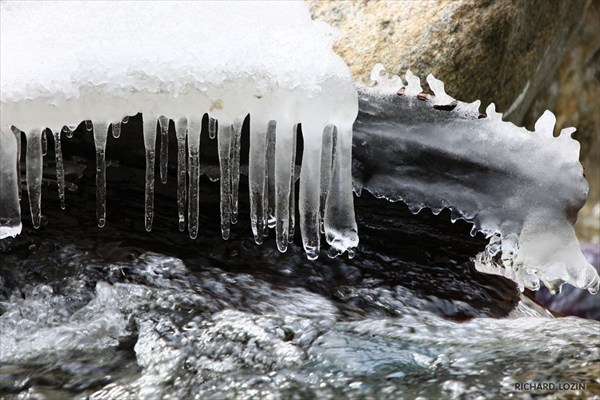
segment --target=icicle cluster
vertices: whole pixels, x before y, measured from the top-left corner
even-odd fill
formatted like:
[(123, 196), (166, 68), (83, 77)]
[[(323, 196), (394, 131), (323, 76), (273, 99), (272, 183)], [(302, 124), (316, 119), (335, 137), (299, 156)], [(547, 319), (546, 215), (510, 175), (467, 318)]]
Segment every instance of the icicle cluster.
[[(145, 228), (151, 231), (154, 214), (155, 162), (159, 158), (161, 182), (166, 182), (168, 169), (168, 135), (170, 120), (174, 121), (178, 152), (177, 166), (179, 230), (185, 230), (186, 220), (190, 238), (198, 235), (200, 153), (201, 121), (209, 113), (208, 136), (217, 139), (221, 177), (221, 230), (224, 240), (230, 236), (230, 225), (238, 220), (238, 188), (240, 177), (240, 140), (242, 120), (250, 114), (249, 178), (252, 231), (259, 245), (271, 227), (275, 229), (278, 249), (285, 252), (295, 230), (296, 129), (301, 124), (304, 149), (299, 187), (299, 224), (306, 253), (311, 260), (318, 256), (322, 231), (331, 247), (331, 257), (353, 249), (358, 242), (351, 189), (351, 161), (352, 125), (358, 110), (356, 90), (349, 69), (332, 50), (332, 28), (313, 22), (303, 2), (147, 2), (142, 8), (135, 2), (74, 2), (1, 3), (2, 11), (2, 104), (2, 206), (0, 210), (0, 237), (12, 236), (20, 231), (18, 192), (21, 130), (26, 138), (26, 178), (33, 224), (38, 229), (41, 219), (42, 158), (46, 151), (46, 135), (54, 136), (59, 196), (64, 209), (64, 175), (60, 145), (62, 132), (71, 135), (72, 128), (82, 120), (95, 141), (97, 218), (99, 228), (107, 223), (106, 190), (106, 144), (109, 129), (117, 139), (128, 116), (142, 112), (146, 155)], [(157, 120), (160, 127), (160, 149), (157, 153)], [(164, 28), (155, 27), (158, 19)]]

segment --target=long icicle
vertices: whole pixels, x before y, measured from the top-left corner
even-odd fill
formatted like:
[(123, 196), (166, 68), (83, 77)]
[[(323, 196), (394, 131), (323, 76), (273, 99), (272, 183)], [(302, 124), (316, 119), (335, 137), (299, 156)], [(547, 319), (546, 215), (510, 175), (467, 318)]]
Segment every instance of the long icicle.
[(231, 145), (232, 135), (231, 122), (220, 121), (218, 125), (217, 134), (220, 171), (220, 204), (221, 230), (223, 239), (227, 240), (230, 235), (231, 209)]
[(354, 249), (359, 243), (357, 225), (355, 220), (352, 190), (352, 126), (337, 127), (337, 133), (334, 137), (333, 171), (329, 187), (329, 192), (326, 200), (325, 219), (325, 231), (326, 239), (330, 246), (328, 254), (332, 258), (346, 250), (351, 259), (354, 255)]
[(239, 192), (240, 170), (240, 155), (241, 137), (242, 121), (236, 120), (232, 125), (231, 154), (231, 223), (235, 225), (238, 221), (238, 206)]
[(322, 144), (321, 169), (320, 202), (321, 211), (320, 222), (320, 232), (324, 234), (324, 218), (326, 198), (329, 190), (329, 186), (332, 172), (332, 159), (333, 149), (334, 125), (327, 125), (323, 131)]
[(302, 124), (302, 128), (304, 137), (304, 148), (300, 179), (299, 205), (300, 217), (300, 225), (304, 248), (308, 259), (313, 260), (318, 258), (320, 247), (320, 233), (319, 229), (320, 217), (320, 186), (321, 140), (306, 140), (306, 138), (310, 138), (313, 132), (318, 131), (323, 132), (322, 128)]
[(289, 238), (290, 214), (290, 199), (291, 185), (293, 181), (291, 174), (292, 172), (291, 165), (293, 156), (290, 150), (293, 148), (292, 141), (294, 137), (293, 132), (293, 125), (282, 119), (278, 124), (275, 140), (274, 180), (275, 196), (275, 226), (277, 247), (280, 252), (286, 252)]
[(295, 197), (296, 167), (295, 162), (296, 164), (297, 132), (297, 124), (295, 124), (292, 129), (292, 144), (290, 176), (291, 180), (291, 184), (289, 200), (289, 214), (290, 218), (288, 234), (288, 243), (292, 243), (294, 239), (295, 227), (296, 202)]
[(267, 219), (268, 228), (274, 228), (276, 223), (275, 212), (275, 137), (277, 130), (277, 121), (270, 121), (268, 127), (267, 135), (266, 174), (267, 174), (266, 181), (267, 182), (265, 194), (265, 202), (266, 210), (265, 212)]
[(178, 150), (177, 179), (177, 193), (178, 215), (179, 229), (182, 233), (185, 229), (186, 194), (186, 140), (187, 118), (179, 118), (175, 123)]
[(160, 149), (160, 177), (163, 184), (167, 184), (168, 170), (168, 155), (169, 139), (168, 135), (169, 131), (169, 126), (170, 120), (166, 117), (162, 116), (159, 118), (160, 130), (161, 134)]
[(61, 131), (55, 131), (54, 134), (55, 158), (56, 162), (56, 173), (58, 189), (59, 200), (61, 209), (65, 210), (66, 206), (65, 201), (65, 185), (64, 166), (62, 153), (61, 146)]
[(42, 129), (33, 129), (26, 134), (26, 177), (32, 222), (35, 229), (39, 228), (41, 223), (41, 188), (43, 168), (41, 135)]
[(145, 198), (145, 228), (147, 232), (151, 231), (152, 227), (154, 211), (154, 197), (155, 175), (154, 171), (155, 167), (155, 157), (156, 135), (157, 121), (155, 117), (150, 115), (143, 115), (143, 131), (146, 156)]
[(250, 139), (249, 162), (249, 179), (250, 211), (251, 225), (255, 241), (259, 245), (263, 243), (263, 233), (265, 229), (266, 220), (264, 212), (264, 198), (266, 169), (266, 144), (267, 122), (250, 115)]
[(97, 223), (100, 228), (104, 227), (106, 222), (106, 166), (105, 153), (108, 130), (108, 125), (105, 123), (93, 123), (93, 131), (96, 154), (96, 209)]
[(202, 121), (202, 117), (188, 118), (188, 155), (189, 159), (188, 170), (189, 181), (188, 208), (188, 226), (189, 234), (192, 239), (196, 239), (198, 232), (199, 204), (199, 186), (200, 164), (200, 144)]
[(13, 126), (10, 132), (8, 129), (0, 129), (0, 147), (2, 154), (0, 158), (0, 240), (9, 237), (14, 237), (22, 232), (22, 223), (19, 193), (19, 186), (17, 170), (18, 166), (18, 150), (17, 141), (15, 137), (15, 129)]
[(16, 165), (17, 171), (17, 181), (18, 187), (17, 189), (19, 202), (22, 198), (21, 187), (21, 162), (22, 140), (21, 136), (22, 132), (16, 127), (12, 126), (11, 129), (16, 138), (17, 146), (17, 155), (16, 159), (17, 167)]

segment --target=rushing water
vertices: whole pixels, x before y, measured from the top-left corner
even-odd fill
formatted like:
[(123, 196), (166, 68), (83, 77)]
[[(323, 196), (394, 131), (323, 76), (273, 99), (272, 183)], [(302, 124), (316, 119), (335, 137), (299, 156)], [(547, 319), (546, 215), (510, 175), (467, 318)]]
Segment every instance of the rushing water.
[[(240, 222), (232, 228), (231, 240), (223, 241), (219, 235), (218, 184), (202, 179), (201, 228), (196, 241), (178, 231), (174, 182), (157, 187), (155, 222), (151, 234), (143, 229), (143, 169), (107, 164), (107, 224), (102, 230), (96, 227), (93, 159), (66, 158), (67, 212), (61, 211), (54, 181), (45, 180), (43, 227), (35, 231), (25, 219), (25, 234), (0, 244), (0, 393), (5, 399), (38, 398), (58, 399), (73, 398), (107, 399), (358, 398), (574, 398), (600, 396), (600, 323), (572, 317), (556, 318), (517, 291), (513, 282), (476, 272), (469, 259), (486, 245), (484, 237), (470, 237), (467, 223), (449, 224), (449, 214), (433, 215), (425, 210), (414, 216), (402, 205), (375, 199), (366, 193), (355, 201), (362, 244), (353, 260), (320, 258), (313, 262), (307, 261), (297, 238), (285, 254), (278, 253), (273, 235), (256, 247), (248, 224), (246, 195), (240, 196)], [(585, 384), (582, 390), (517, 390), (515, 384), (526, 382)]]

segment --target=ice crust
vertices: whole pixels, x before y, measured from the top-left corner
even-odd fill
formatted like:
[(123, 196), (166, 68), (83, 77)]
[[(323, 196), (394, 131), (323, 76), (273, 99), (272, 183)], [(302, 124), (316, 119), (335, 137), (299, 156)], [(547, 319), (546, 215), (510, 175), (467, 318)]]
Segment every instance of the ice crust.
[(420, 82), (410, 71), (406, 73), (406, 87), (399, 77), (388, 76), (381, 65), (373, 70), (370, 85), (359, 86), (359, 115), (354, 128), (354, 185), (358, 194), (363, 189), (392, 201), (404, 201), (414, 213), (428, 207), (435, 215), (445, 208), (452, 210), (454, 220), (460, 218), (473, 223), (473, 233), (482, 232), (491, 240), (486, 249), (475, 258), (476, 268), (483, 272), (502, 275), (516, 282), (522, 288), (538, 289), (541, 281), (552, 291), (557, 291), (564, 282), (597, 293), (600, 283), (598, 274), (582, 253), (573, 228), (578, 211), (587, 199), (588, 187), (579, 158), (579, 143), (570, 137), (575, 128), (564, 128), (557, 137), (553, 135), (556, 117), (548, 110), (538, 119), (533, 132), (504, 121), (493, 104), (488, 105), (485, 115), (479, 113), (480, 101), (468, 104), (456, 100), (445, 93), (443, 83), (429, 74), (427, 82), (434, 95), (421, 94)]
[[(85, 119), (88, 131), (93, 131), (96, 146), (98, 219), (100, 228), (106, 223), (105, 151), (107, 134), (111, 123), (113, 136), (120, 137), (120, 124), (130, 115), (143, 113), (147, 171), (145, 205), (147, 230), (151, 230), (154, 213), (154, 166), (159, 154), (160, 181), (167, 181), (167, 134), (170, 119), (174, 120), (178, 138), (179, 228), (184, 230), (186, 197), (189, 236), (197, 236), (199, 156), (201, 120), (206, 113), (210, 114), (209, 137), (218, 136), (222, 201), (222, 236), (228, 239), (230, 223), (237, 221), (237, 185), (239, 181), (239, 135), (243, 119), (250, 113), (251, 126), (250, 167), (251, 216), (256, 243), (261, 243), (269, 227), (275, 227), (279, 249), (285, 252), (293, 227), (293, 166), (296, 129), (301, 124), (305, 150), (299, 190), (300, 229), (309, 259), (319, 256), (321, 219), (334, 256), (358, 245), (351, 190), (351, 130), (358, 110), (356, 89), (347, 65), (331, 50), (335, 32), (325, 24), (313, 21), (303, 2), (169, 2), (165, 1), (1, 2), (1, 110), (3, 155), (14, 151), (6, 136), (13, 126), (27, 136), (27, 177), (33, 224), (37, 229), (41, 218), (40, 180), (46, 129), (58, 140)], [(330, 126), (336, 126), (336, 156), (324, 164), (330, 171), (320, 170), (322, 135)], [(320, 176), (324, 173), (331, 176), (332, 187), (327, 188), (326, 202), (320, 203), (321, 189)], [(3, 225), (2, 238), (17, 231), (17, 227)], [(157, 153), (157, 119), (160, 124), (161, 151)], [(14, 186), (14, 174), (2, 181)], [(11, 218), (19, 217), (11, 205)]]

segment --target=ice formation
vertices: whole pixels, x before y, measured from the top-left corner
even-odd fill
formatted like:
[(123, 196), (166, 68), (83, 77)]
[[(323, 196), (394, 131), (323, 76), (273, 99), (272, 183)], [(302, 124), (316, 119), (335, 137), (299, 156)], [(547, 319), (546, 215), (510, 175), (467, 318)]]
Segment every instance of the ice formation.
[[(200, 141), (202, 117), (210, 114), (208, 136), (217, 137), (220, 164), (222, 235), (227, 240), (231, 223), (236, 223), (241, 121), (249, 114), (251, 131), (249, 177), (252, 227), (256, 243), (261, 243), (269, 228), (275, 228), (278, 249), (285, 252), (295, 226), (294, 179), (296, 131), (300, 123), (304, 146), (299, 188), (299, 225), (308, 258), (318, 257), (322, 225), (332, 256), (350, 250), (358, 243), (351, 188), (352, 125), (357, 115), (357, 92), (347, 65), (332, 51), (333, 33), (330, 27), (313, 21), (302, 2), (142, 2), (129, 1), (61, 2), (1, 2), (1, 100), (2, 206), (0, 210), (0, 237), (15, 236), (21, 229), (18, 196), (18, 148), (22, 131), (26, 139), (26, 179), (34, 228), (40, 227), (42, 162), (47, 134), (55, 138), (60, 198), (64, 204), (64, 183), (60, 146), (61, 134), (67, 134), (83, 120), (94, 137), (97, 162), (97, 217), (100, 228), (106, 223), (106, 142), (109, 128), (116, 139), (129, 115), (143, 114), (146, 163), (145, 227), (151, 231), (154, 212), (155, 163), (158, 156), (161, 182), (167, 180), (168, 128), (172, 119), (177, 133), (179, 229), (185, 229), (186, 209), (189, 234), (193, 239), (198, 234)], [(160, 125), (160, 149), (157, 153), (157, 120)]]
[[(475, 259), (478, 270), (504, 275), (525, 288), (537, 289), (540, 280), (555, 291), (565, 282), (597, 292), (599, 276), (582, 255), (572, 226), (588, 190), (578, 159), (579, 144), (570, 138), (572, 127), (553, 137), (554, 115), (545, 112), (532, 133), (503, 121), (491, 104), (484, 119), (479, 117), (479, 102), (464, 104), (445, 94), (443, 83), (430, 76), (427, 80), (434, 96), (424, 95), (419, 78), (407, 71), (405, 85), (400, 77), (387, 75), (379, 64), (371, 73), (372, 85), (355, 87), (347, 66), (331, 51), (332, 35), (328, 27), (312, 21), (303, 4), (295, 2), (170, 2), (96, 2), (1, 2), (1, 15), (0, 238), (20, 233), (20, 150), (22, 137), (26, 137), (26, 183), (33, 226), (40, 227), (42, 169), (48, 134), (54, 137), (59, 195), (63, 209), (65, 205), (64, 175), (60, 145), (63, 133), (68, 137), (81, 120), (96, 144), (97, 220), (101, 228), (106, 222), (106, 144), (109, 129), (117, 139), (130, 114), (143, 113), (146, 160), (145, 227), (151, 230), (154, 213), (155, 165), (158, 161), (160, 182), (167, 180), (169, 125), (174, 126), (177, 140), (177, 196), (179, 228), (194, 238), (198, 235), (200, 155), (200, 136), (206, 135), (217, 140), (220, 169), (222, 237), (227, 239), (238, 217), (238, 187), (240, 176), (240, 141), (242, 121), (250, 114), (249, 183), (252, 231), (257, 244), (274, 227), (278, 250), (285, 251), (295, 231), (296, 136), (302, 126), (303, 151), (298, 204), (302, 242), (309, 259), (318, 257), (322, 232), (330, 245), (330, 257), (347, 251), (351, 257), (358, 241), (351, 188), (353, 171), (355, 187), (393, 201), (404, 200), (415, 213), (427, 206), (436, 214), (443, 208), (474, 224), (473, 233), (481, 231), (491, 238), (486, 250)], [(354, 128), (355, 162), (351, 172), (352, 132)], [(202, 118), (209, 114), (207, 132), (202, 132)], [(169, 28), (157, 29), (155, 20)]]
[(483, 232), (490, 240), (486, 250), (477, 256), (475, 264), (479, 271), (502, 275), (515, 281), (522, 288), (538, 289), (540, 280), (554, 292), (565, 282), (596, 293), (600, 284), (598, 274), (582, 253), (573, 228), (576, 217), (587, 196), (588, 188), (579, 159), (579, 143), (570, 137), (575, 128), (564, 128), (557, 137), (553, 135), (556, 118), (548, 110), (538, 119), (534, 133), (504, 121), (492, 103), (488, 106), (485, 115), (479, 113), (480, 101), (468, 104), (456, 100), (445, 93), (443, 83), (429, 74), (427, 82), (434, 95), (423, 94), (418, 77), (406, 72), (406, 86), (399, 77), (387, 75), (380, 65), (373, 69), (371, 85), (359, 85), (359, 115), (354, 126), (354, 184), (358, 194), (363, 189), (392, 201), (404, 201), (415, 214), (426, 207), (436, 214), (444, 208), (450, 208), (454, 219), (460, 218), (473, 223), (472, 234)]

